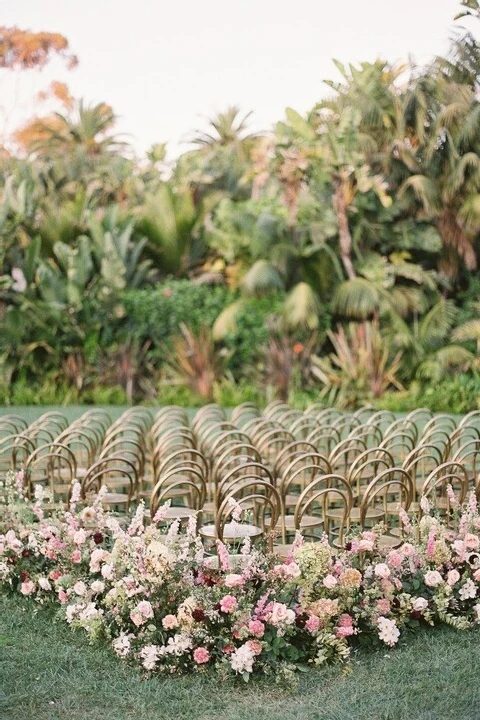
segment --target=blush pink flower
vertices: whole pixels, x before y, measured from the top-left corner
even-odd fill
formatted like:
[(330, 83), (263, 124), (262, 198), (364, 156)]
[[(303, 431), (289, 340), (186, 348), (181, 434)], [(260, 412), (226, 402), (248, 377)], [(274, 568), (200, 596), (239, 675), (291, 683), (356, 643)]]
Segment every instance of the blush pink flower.
[(71, 559), (73, 563), (78, 564), (80, 563), (82, 558), (80, 550), (76, 549), (72, 554)]
[(317, 616), (311, 615), (313, 616), (310, 616), (305, 625), (305, 627), (309, 632), (313, 633), (317, 632), (320, 626), (320, 620)]
[(390, 577), (391, 573), (390, 569), (386, 563), (379, 563), (379, 564), (375, 566), (374, 572), (375, 576), (382, 579), (386, 579)]
[(438, 571), (426, 571), (424, 578), (425, 584), (430, 587), (435, 587), (442, 583), (443, 579), (441, 575)]
[(146, 601), (141, 601), (137, 606), (136, 610), (145, 618), (148, 619), (153, 618), (154, 614), (152, 606), (150, 602)]
[(240, 586), (244, 584), (244, 579), (242, 575), (236, 574), (231, 573), (226, 575), (224, 582), (225, 586), (230, 588)]
[(389, 614), (391, 608), (390, 603), (387, 599), (383, 598), (382, 598), (377, 601), (376, 606), (381, 615), (388, 615), (388, 612)]
[(447, 578), (447, 583), (450, 587), (451, 586), (455, 585), (460, 579), (460, 573), (455, 569), (448, 571)]
[(73, 540), (76, 545), (81, 545), (85, 543), (87, 536), (85, 530), (81, 529), (80, 529), (75, 532), (73, 536)]
[(204, 664), (208, 662), (210, 658), (210, 654), (207, 649), (203, 647), (195, 648), (193, 655), (194, 661), (198, 664)]
[(471, 533), (467, 533), (464, 538), (464, 542), (467, 548), (471, 550), (478, 549), (480, 544), (479, 537), (476, 535)]
[(234, 596), (230, 595), (225, 595), (220, 602), (220, 608), (222, 612), (227, 613), (232, 613), (238, 606), (237, 600)]
[(331, 589), (337, 585), (338, 584), (338, 580), (332, 574), (328, 574), (323, 580), (323, 586), (327, 588), (327, 589)]
[(256, 637), (262, 637), (265, 631), (265, 627), (264, 623), (258, 620), (251, 620), (248, 624), (248, 628), (251, 633)]
[(262, 651), (262, 647), (261, 643), (255, 640), (251, 640), (246, 643), (248, 647), (255, 656), (256, 656), (260, 655)]
[(389, 552), (387, 559), (388, 563), (391, 567), (396, 569), (400, 567), (403, 561), (403, 557), (401, 553), (396, 550), (393, 550)]
[(163, 628), (167, 630), (174, 629), (178, 626), (178, 621), (175, 615), (171, 614), (169, 614), (162, 619), (162, 624)]
[(23, 595), (27, 596), (33, 593), (35, 589), (35, 585), (32, 580), (27, 580), (21, 584), (21, 588), (20, 590)]
[(58, 590), (58, 598), (60, 603), (63, 604), (67, 603), (68, 601), (68, 596), (66, 592), (62, 589)]
[(146, 622), (146, 618), (139, 612), (137, 610), (133, 610), (130, 614), (130, 618), (137, 628), (138, 627), (139, 627)]

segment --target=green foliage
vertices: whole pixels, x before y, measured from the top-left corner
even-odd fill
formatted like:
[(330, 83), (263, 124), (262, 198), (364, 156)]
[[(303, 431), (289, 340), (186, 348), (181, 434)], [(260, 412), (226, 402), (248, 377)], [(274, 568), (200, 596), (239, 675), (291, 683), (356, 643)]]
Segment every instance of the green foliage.
[(446, 378), (440, 382), (424, 385), (414, 382), (407, 392), (400, 392), (385, 393), (383, 397), (375, 402), (377, 407), (395, 412), (408, 412), (420, 406), (429, 408), (435, 412), (462, 414), (480, 408), (480, 373), (460, 373), (451, 377)]
[(235, 294), (224, 286), (197, 285), (187, 280), (172, 280), (164, 282), (154, 288), (128, 292), (123, 295), (123, 302), (125, 309), (125, 317), (122, 323), (122, 333), (128, 337), (133, 337), (141, 341), (151, 340), (158, 352), (166, 343), (170, 345), (173, 335), (178, 334), (182, 323), (186, 325), (196, 334), (203, 325), (211, 328), (221, 311), (235, 299)]

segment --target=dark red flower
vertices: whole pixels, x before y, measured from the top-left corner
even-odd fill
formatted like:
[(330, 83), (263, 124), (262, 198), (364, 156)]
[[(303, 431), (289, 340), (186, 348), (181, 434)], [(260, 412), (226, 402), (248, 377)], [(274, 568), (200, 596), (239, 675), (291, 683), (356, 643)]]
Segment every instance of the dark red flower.
[(20, 574), (20, 579), (22, 583), (27, 581), (28, 580), (30, 576), (28, 571), (22, 571)]
[(205, 618), (205, 613), (203, 609), (201, 608), (196, 608), (192, 613), (192, 618), (197, 622), (202, 622)]
[(22, 552), (22, 557), (27, 558), (31, 556), (32, 554), (30, 550), (26, 549), (25, 548)]
[(103, 534), (99, 531), (95, 533), (94, 532), (93, 538), (94, 542), (98, 545), (102, 543), (104, 538)]
[(304, 628), (309, 617), (306, 613), (301, 613), (303, 614), (298, 615), (295, 620), (295, 624), (298, 628), (302, 629)]

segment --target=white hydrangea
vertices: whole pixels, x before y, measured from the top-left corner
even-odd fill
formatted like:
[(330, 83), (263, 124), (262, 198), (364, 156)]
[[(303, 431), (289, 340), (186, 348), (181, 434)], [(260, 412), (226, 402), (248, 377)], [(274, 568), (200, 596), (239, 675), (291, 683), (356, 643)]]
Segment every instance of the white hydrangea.
[(390, 620), (384, 616), (380, 616), (377, 621), (377, 624), (379, 632), (379, 637), (386, 645), (390, 646), (394, 646), (397, 642), (400, 636), (400, 632), (394, 620)]
[(460, 599), (463, 600), (472, 599), (476, 597), (477, 592), (475, 583), (470, 579), (468, 579), (461, 588), (459, 592)]
[(241, 673), (245, 672), (250, 673), (253, 671), (253, 664), (255, 656), (248, 644), (248, 642), (239, 647), (231, 656), (230, 661), (232, 669), (237, 673)]
[(134, 636), (131, 634), (122, 633), (112, 642), (112, 646), (116, 654), (121, 657), (125, 657), (129, 654), (131, 647), (131, 638)]

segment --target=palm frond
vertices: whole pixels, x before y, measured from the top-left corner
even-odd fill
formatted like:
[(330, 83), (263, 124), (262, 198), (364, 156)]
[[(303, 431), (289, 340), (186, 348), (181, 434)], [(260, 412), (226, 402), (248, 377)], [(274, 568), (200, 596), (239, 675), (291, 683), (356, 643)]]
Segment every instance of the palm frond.
[(285, 301), (283, 314), (284, 324), (287, 330), (314, 330), (318, 328), (321, 309), (318, 297), (311, 286), (304, 282), (300, 282), (289, 293)]
[(278, 290), (284, 290), (284, 284), (278, 270), (270, 263), (265, 260), (258, 260), (249, 270), (243, 279), (241, 286), (246, 295), (259, 295), (269, 293)]
[(361, 320), (367, 318), (380, 309), (381, 297), (377, 287), (369, 280), (361, 277), (357, 277), (344, 282), (337, 287), (333, 299), (333, 309), (339, 314), (348, 317)]

